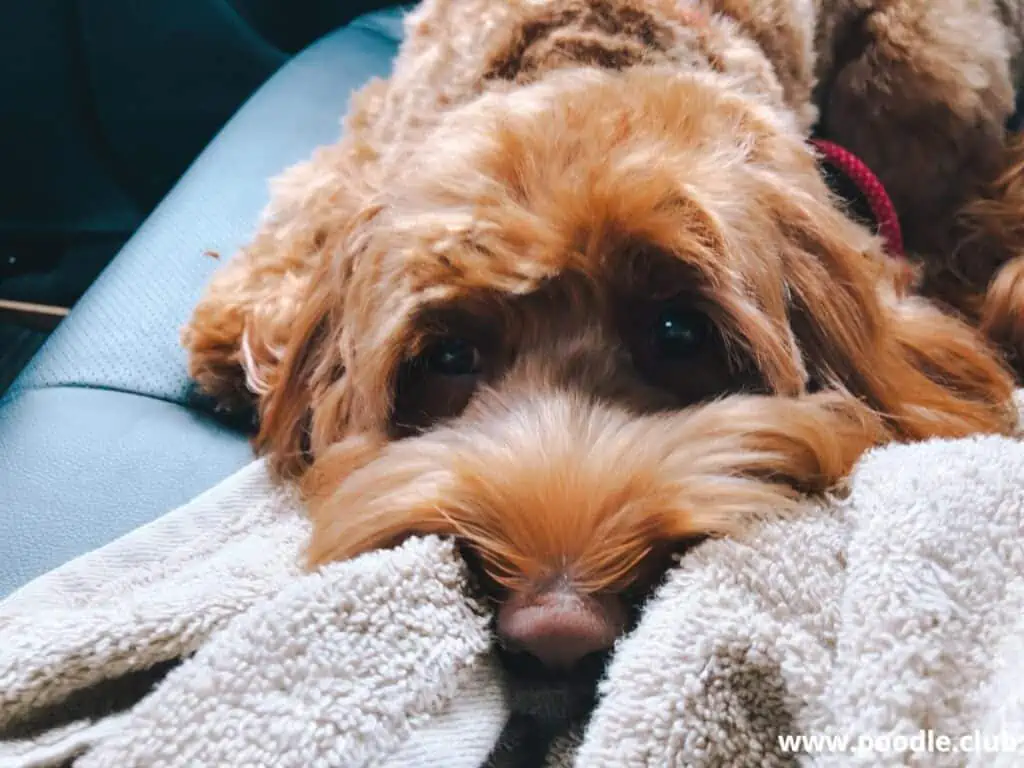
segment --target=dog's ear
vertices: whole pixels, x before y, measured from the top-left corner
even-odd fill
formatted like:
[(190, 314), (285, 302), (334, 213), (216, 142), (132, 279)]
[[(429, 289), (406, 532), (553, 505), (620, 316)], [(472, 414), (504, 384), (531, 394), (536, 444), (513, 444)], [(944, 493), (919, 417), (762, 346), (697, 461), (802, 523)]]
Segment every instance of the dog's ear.
[(890, 308), (893, 344), (900, 352), (894, 358), (913, 373), (900, 383), (898, 377), (906, 374), (896, 367), (892, 374), (897, 380), (897, 392), (903, 387), (911, 392), (902, 396), (903, 408), (900, 414), (900, 426), (911, 437), (939, 436), (954, 437), (975, 431), (1005, 433), (1011, 432), (1017, 427), (1018, 415), (1013, 399), (1015, 380), (1000, 355), (981, 332), (920, 298), (906, 298)]
[(978, 432), (1005, 433), (1015, 428), (1016, 413), (1012, 406), (1014, 383), (1011, 374), (979, 332), (919, 298), (900, 296), (877, 242), (830, 204), (825, 196), (777, 202), (779, 221), (785, 222), (789, 263), (785, 269), (790, 297), (790, 320), (813, 384), (822, 388), (846, 390), (876, 408), (899, 438), (958, 437)]
[(294, 478), (303, 474), (311, 459), (311, 431), (314, 400), (329, 384), (325, 379), (330, 378), (340, 381), (345, 374), (342, 369), (330, 370), (333, 366), (328, 359), (329, 340), (334, 332), (332, 327), (334, 292), (325, 274), (326, 269), (321, 269), (310, 285), (310, 290), (296, 318), (288, 344), (259, 403), (260, 416), (258, 433), (254, 441), (257, 451), (269, 456), (272, 469), (281, 477)]
[[(346, 353), (351, 351), (347, 295), (366, 286), (353, 287), (358, 261), (366, 250), (370, 226), (381, 209), (372, 204), (355, 216), (327, 242), (309, 281), (304, 295), (296, 299), (299, 304), (281, 359), (268, 376), (259, 403), (259, 430), (254, 442), (258, 451), (269, 456), (271, 467), (280, 477), (301, 477), (316, 456), (347, 435), (366, 431), (386, 420), (390, 407), (390, 391), (387, 381), (373, 375), (379, 367), (390, 364), (390, 359), (377, 360), (382, 354), (368, 355), (361, 388), (355, 386)], [(361, 331), (368, 332), (373, 318), (363, 305), (355, 308), (362, 322)]]

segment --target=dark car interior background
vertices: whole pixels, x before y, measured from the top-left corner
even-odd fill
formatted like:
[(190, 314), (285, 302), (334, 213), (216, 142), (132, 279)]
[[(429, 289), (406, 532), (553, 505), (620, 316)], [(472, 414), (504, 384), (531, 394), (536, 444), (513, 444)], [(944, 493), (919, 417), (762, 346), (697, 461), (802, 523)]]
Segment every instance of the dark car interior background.
[(6, 3), (0, 13), (0, 150), (5, 182), (0, 187), (0, 395), (58, 322), (161, 200), (203, 148), (244, 101), (286, 61), (317, 38), (365, 12), (388, 4), (363, 0), (193, 0), (140, 3), (129, 0), (39, 0), (29, 3)]

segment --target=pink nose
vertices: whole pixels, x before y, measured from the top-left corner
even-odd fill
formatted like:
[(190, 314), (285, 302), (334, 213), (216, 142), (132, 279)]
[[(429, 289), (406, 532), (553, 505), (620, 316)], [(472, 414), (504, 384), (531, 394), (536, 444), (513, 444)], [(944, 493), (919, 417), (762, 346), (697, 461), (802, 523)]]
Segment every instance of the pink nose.
[(589, 654), (609, 650), (625, 627), (626, 614), (622, 601), (613, 596), (580, 595), (567, 589), (556, 589), (533, 595), (514, 594), (498, 611), (497, 629), (500, 639), (510, 650), (525, 652), (535, 657), (549, 669), (563, 671), (571, 669)]

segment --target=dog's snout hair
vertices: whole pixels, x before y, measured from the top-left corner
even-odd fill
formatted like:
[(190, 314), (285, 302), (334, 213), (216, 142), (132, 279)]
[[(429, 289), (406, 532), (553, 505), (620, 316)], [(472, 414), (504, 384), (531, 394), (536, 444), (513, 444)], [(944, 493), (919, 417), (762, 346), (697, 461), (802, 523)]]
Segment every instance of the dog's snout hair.
[(620, 407), (573, 392), (487, 393), (458, 420), (417, 437), (381, 445), (371, 456), (343, 441), (326, 453), (310, 472), (309, 483), (314, 531), (309, 557), (315, 565), (396, 543), (413, 533), (455, 535), (471, 548), (490, 584), (502, 594), (530, 594), (555, 581), (583, 594), (622, 592), (643, 576), (646, 560), (665, 553), (663, 547), (696, 537), (738, 531), (761, 515), (790, 509), (801, 493), (824, 490), (839, 481), (862, 451), (881, 440), (884, 432), (879, 418), (850, 399), (829, 394), (802, 399), (738, 396), (667, 416), (635, 416)]

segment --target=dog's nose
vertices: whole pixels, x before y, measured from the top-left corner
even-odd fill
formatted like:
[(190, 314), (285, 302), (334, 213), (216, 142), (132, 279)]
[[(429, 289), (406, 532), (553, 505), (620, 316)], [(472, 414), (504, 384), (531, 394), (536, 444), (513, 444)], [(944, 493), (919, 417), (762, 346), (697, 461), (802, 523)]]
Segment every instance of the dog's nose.
[(572, 670), (585, 656), (609, 650), (625, 628), (626, 613), (622, 600), (615, 596), (580, 595), (568, 589), (561, 588), (530, 595), (514, 595), (500, 607), (497, 619), (497, 630), (500, 640), (508, 650), (528, 653), (549, 669), (562, 672)]

